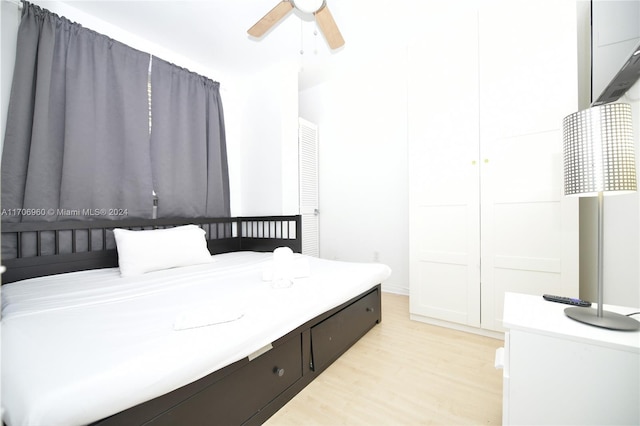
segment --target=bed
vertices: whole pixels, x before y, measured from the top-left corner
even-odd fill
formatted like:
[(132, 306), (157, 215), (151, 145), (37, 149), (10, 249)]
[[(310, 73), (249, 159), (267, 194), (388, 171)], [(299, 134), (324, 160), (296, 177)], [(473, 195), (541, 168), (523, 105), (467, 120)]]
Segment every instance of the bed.
[[(64, 424), (125, 425), (226, 425), (263, 423), (381, 320), (381, 284), (392, 272), (385, 264), (331, 261), (301, 255), (301, 219), (297, 216), (174, 219), (2, 224), (4, 264), (2, 295), (2, 416), (7, 426)], [(121, 234), (133, 238), (190, 228), (206, 234), (207, 261), (140, 272), (128, 269)], [(287, 254), (287, 273), (283, 274), (276, 255)], [(190, 251), (176, 241), (181, 253)]]

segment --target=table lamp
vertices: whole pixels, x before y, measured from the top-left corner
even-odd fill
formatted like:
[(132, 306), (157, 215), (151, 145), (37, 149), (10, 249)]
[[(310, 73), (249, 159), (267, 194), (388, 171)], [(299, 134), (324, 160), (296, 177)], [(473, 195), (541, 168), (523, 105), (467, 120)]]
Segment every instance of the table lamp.
[(598, 202), (597, 309), (578, 307), (571, 307), (564, 310), (568, 317), (580, 322), (607, 329), (632, 331), (640, 329), (640, 322), (630, 317), (603, 310), (603, 250), (604, 228), (604, 195), (622, 194), (637, 191), (637, 183), (634, 148), (631, 105), (622, 103), (610, 103), (597, 106), (574, 113), (564, 118), (563, 123), (564, 187), (564, 195), (589, 196), (597, 196)]

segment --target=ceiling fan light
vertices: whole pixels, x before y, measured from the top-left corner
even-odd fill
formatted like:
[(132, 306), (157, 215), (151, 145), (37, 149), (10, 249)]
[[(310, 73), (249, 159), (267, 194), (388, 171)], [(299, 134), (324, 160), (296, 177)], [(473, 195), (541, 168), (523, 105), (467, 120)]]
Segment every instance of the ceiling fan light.
[(295, 7), (296, 8), (304, 13), (312, 14), (318, 11), (324, 6), (325, 0), (290, 0)]

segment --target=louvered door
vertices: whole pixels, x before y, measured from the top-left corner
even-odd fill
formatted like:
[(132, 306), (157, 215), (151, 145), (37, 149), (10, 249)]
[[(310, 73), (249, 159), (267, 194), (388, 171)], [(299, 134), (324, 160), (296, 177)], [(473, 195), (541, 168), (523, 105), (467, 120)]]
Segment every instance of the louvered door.
[(300, 211), (302, 218), (302, 253), (311, 256), (319, 257), (319, 224), (318, 169), (318, 126), (306, 120), (299, 118), (299, 129), (298, 133), (299, 143), (299, 185)]

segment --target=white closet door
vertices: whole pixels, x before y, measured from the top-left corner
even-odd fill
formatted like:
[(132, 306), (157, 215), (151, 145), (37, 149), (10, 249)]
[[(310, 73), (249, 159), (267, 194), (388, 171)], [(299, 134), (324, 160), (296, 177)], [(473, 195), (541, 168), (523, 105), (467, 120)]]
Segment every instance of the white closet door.
[(478, 108), (477, 47), (477, 14), (475, 10), (465, 10), (457, 6), (457, 2), (442, 1), (428, 14), (421, 15), (422, 31), (409, 46), (408, 87), (409, 112), (410, 238), (410, 309), (412, 316), (428, 317), (475, 327), (480, 325), (479, 181), (478, 148)]
[(577, 110), (577, 24), (575, 0), (563, 0), (543, 4), (536, 0), (495, 0), (483, 3), (479, 14), (481, 159), (482, 299), (482, 328), (502, 330), (504, 295), (507, 291), (541, 295), (545, 293), (578, 296), (577, 261), (578, 201), (562, 195), (562, 118)]
[(507, 291), (535, 294), (552, 293), (578, 296), (578, 199), (562, 196), (562, 118), (577, 110), (577, 21), (575, 0), (559, 0), (543, 4), (536, 0), (493, 0), (489, 2), (453, 2), (432, 0), (429, 13), (420, 16), (424, 21), (410, 45), (408, 75), (410, 215), (410, 307), (412, 318), (455, 326), (463, 325), (501, 332), (504, 295)]
[(306, 120), (299, 118), (299, 129), (298, 133), (299, 145), (299, 173), (300, 211), (302, 218), (302, 254), (319, 257), (319, 229), (318, 164), (318, 126)]

